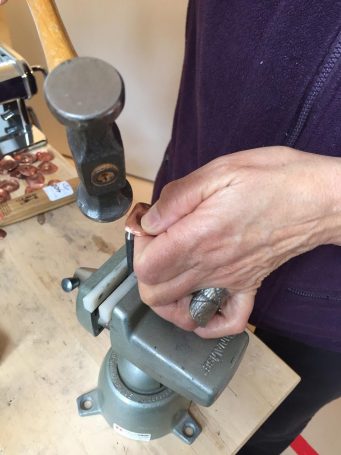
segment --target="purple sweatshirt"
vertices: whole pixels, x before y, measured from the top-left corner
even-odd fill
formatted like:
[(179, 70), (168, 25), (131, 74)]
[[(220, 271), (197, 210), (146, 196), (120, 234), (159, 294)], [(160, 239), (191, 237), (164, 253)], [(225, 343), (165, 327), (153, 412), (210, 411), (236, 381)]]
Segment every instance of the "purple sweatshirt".
[[(155, 201), (165, 183), (183, 176), (219, 156), (251, 148), (275, 145), (287, 145), (300, 150), (341, 157), (341, 117), (340, 113), (341, 91), (341, 2), (336, 0), (190, 0), (186, 28), (186, 45), (183, 72), (171, 139), (156, 181), (154, 196)], [(257, 294), (254, 310), (250, 319), (251, 323), (312, 345), (341, 352), (341, 247), (327, 244), (290, 260), (265, 279)]]

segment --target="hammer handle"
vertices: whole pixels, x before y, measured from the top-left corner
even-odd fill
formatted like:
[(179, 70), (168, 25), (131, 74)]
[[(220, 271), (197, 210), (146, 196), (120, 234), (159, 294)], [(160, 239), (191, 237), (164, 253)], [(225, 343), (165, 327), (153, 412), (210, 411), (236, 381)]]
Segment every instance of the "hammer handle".
[(63, 62), (77, 56), (73, 46), (60, 16), (54, 0), (26, 0), (31, 12), (43, 49), (47, 63), (48, 68), (50, 71)]

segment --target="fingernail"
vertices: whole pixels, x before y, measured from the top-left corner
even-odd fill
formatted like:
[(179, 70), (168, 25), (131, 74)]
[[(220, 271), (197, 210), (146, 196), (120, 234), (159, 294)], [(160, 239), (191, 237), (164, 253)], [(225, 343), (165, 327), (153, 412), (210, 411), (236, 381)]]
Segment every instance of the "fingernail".
[(160, 215), (157, 209), (156, 204), (154, 204), (142, 218), (141, 221), (141, 225), (144, 231), (148, 233), (152, 234), (159, 229), (161, 220)]

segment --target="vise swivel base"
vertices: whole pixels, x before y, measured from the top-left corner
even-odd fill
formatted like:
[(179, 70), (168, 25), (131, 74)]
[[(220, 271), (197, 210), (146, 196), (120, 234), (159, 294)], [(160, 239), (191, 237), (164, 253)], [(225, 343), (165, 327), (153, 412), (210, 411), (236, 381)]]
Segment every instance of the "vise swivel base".
[(210, 406), (222, 392), (236, 371), (248, 343), (248, 336), (245, 332), (235, 336), (228, 336), (217, 339), (202, 339), (192, 332), (187, 332), (162, 319), (141, 301), (134, 273), (128, 275), (125, 248), (123, 247), (97, 270), (91, 273), (81, 268), (76, 271), (73, 278), (63, 280), (65, 290), (70, 290), (79, 285), (76, 307), (78, 320), (92, 335), (96, 336), (105, 328), (110, 329), (111, 348), (104, 359), (100, 372), (97, 388), (77, 398), (79, 414), (83, 416), (102, 414), (111, 427), (123, 435), (132, 439), (147, 441), (161, 437), (171, 432), (190, 445), (201, 432), (201, 427), (188, 412), (192, 400), (202, 406)]

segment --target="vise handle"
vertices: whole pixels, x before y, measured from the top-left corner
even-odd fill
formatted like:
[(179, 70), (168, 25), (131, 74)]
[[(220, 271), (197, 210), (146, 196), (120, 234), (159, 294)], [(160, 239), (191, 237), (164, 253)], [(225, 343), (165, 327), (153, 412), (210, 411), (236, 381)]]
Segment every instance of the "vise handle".
[(73, 46), (60, 16), (54, 0), (26, 0), (33, 18), (43, 49), (49, 71), (53, 69), (61, 63), (77, 56), (77, 55)]

